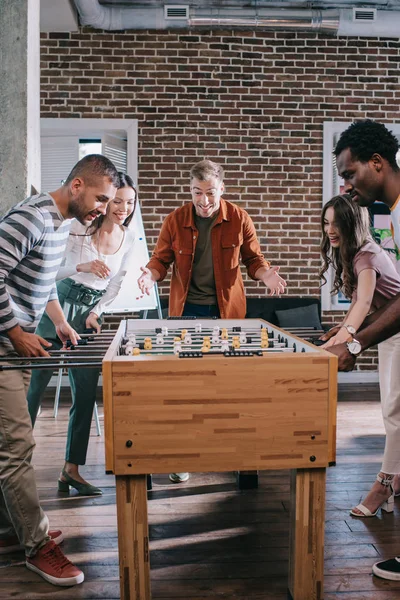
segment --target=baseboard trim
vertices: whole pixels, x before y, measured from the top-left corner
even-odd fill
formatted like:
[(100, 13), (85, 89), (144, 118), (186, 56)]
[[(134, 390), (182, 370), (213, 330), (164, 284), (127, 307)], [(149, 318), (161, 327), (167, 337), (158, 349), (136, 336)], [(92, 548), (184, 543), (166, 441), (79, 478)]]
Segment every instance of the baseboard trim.
[(370, 383), (379, 383), (379, 376), (378, 371), (353, 371), (351, 372), (338, 372), (338, 383), (357, 383), (361, 384)]

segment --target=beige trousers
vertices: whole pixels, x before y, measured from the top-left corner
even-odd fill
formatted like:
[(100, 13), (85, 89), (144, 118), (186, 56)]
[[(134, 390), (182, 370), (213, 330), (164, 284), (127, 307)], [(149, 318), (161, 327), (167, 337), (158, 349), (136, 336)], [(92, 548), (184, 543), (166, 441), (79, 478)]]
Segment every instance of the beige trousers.
[[(26, 397), (30, 379), (30, 370), (0, 371), (0, 538), (16, 534), (20, 542), (25, 548), (26, 555), (32, 556), (50, 539), (48, 535), (48, 520), (40, 506), (39, 501), (34, 470), (31, 464), (32, 455), (35, 445)], [(8, 364), (2, 361), (1, 365)], [(4, 357), (4, 351), (0, 353)]]
[(379, 367), (379, 375), (381, 402), (383, 418), (386, 434), (386, 441), (382, 468), (382, 472), (389, 474), (395, 474), (400, 473), (400, 333), (399, 333), (378, 345)]

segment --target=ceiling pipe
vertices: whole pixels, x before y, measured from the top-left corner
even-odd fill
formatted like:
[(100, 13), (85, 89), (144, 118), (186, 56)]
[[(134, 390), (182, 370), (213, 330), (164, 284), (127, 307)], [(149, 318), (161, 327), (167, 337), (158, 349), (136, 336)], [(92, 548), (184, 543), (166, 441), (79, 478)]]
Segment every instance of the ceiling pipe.
[(241, 9), (210, 9), (207, 14), (204, 9), (198, 10), (188, 20), (189, 27), (225, 28), (246, 28), (279, 31), (314, 31), (336, 35), (339, 25), (339, 12), (334, 10), (323, 11), (319, 10), (289, 10), (285, 9), (275, 10), (258, 8), (250, 12), (248, 8)]
[[(165, 19), (164, 6), (130, 7), (101, 5), (98, 0), (74, 0), (79, 14), (81, 24), (90, 26), (97, 29), (119, 31), (123, 30), (160, 29), (180, 28), (184, 29), (203, 28), (214, 29), (223, 28), (227, 29), (244, 28), (280, 31), (316, 32), (339, 36), (372, 37), (397, 37), (400, 30), (400, 11), (377, 11), (373, 21), (354, 21), (353, 11), (349, 9), (331, 10), (294, 10), (288, 9), (274, 10), (258, 7), (229, 8), (189, 9), (189, 19)], [(170, 5), (166, 0), (165, 5)]]

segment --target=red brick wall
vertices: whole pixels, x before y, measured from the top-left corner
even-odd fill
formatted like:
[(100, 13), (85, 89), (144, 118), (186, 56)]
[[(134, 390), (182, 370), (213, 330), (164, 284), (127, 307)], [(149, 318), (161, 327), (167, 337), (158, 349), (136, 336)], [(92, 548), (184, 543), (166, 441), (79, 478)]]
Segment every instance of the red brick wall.
[[(270, 262), (281, 265), (281, 273), (287, 278), (291, 295), (319, 295), (319, 220), (322, 198), (322, 127), (325, 120), (350, 120), (367, 117), (389, 122), (398, 118), (398, 40), (334, 38), (316, 34), (238, 31), (186, 32), (157, 31), (108, 33), (85, 29), (78, 33), (42, 33), (41, 111), (43, 117), (134, 118), (139, 120), (139, 187), (147, 238), (151, 249), (155, 243), (163, 218), (188, 198), (188, 170), (198, 159), (209, 158), (226, 166), (226, 198), (243, 206), (253, 218), (264, 253)], [(246, 278), (246, 294), (257, 296), (265, 293), (261, 286)], [(368, 356), (359, 363), (365, 368), (375, 368)], [(167, 286), (161, 286), (161, 294), (167, 294)], [(332, 315), (326, 315), (326, 322), (332, 321)]]

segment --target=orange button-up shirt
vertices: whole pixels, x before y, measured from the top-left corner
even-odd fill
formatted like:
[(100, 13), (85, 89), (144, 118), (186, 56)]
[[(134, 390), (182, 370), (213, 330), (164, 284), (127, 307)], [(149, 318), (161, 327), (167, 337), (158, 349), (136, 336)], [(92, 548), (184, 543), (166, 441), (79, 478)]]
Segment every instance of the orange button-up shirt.
[[(245, 318), (246, 304), (243, 281), (239, 264), (240, 257), (250, 277), (255, 280), (255, 274), (260, 267), (270, 267), (262, 255), (253, 222), (245, 210), (221, 198), (219, 213), (211, 232), (211, 240), (215, 282), (218, 304), (221, 318), (240, 319)], [(169, 316), (181, 316), (183, 311), (189, 288), (198, 234), (194, 221), (193, 204), (190, 202), (177, 209), (167, 216), (163, 223), (157, 244), (147, 267), (160, 273), (160, 282), (164, 279), (171, 264), (173, 264), (170, 293), (169, 308)]]

